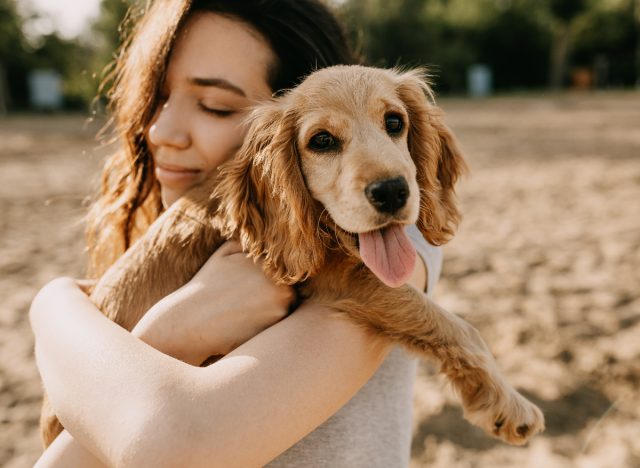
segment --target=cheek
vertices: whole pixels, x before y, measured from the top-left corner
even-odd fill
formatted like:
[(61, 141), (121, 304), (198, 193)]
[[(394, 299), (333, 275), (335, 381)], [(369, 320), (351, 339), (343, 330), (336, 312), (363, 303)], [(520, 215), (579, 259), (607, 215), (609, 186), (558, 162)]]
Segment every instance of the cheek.
[(236, 119), (226, 118), (217, 121), (213, 119), (201, 122), (193, 135), (193, 143), (203, 165), (203, 169), (209, 172), (215, 169), (220, 165), (235, 155), (243, 143), (246, 132), (245, 128), (241, 124), (241, 118)]
[(337, 196), (337, 189), (341, 171), (338, 158), (331, 159), (331, 156), (312, 156), (314, 157), (302, 158), (302, 170), (308, 187), (312, 197), (327, 206), (334, 204)]

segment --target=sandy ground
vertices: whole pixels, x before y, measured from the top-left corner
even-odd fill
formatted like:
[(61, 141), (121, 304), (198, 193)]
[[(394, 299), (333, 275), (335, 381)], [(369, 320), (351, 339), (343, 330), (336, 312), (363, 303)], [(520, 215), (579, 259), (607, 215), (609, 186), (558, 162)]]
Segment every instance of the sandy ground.
[[(427, 364), (421, 367), (415, 398), (415, 435), (412, 450), (413, 466), (456, 467), (640, 467), (640, 122), (640, 93), (626, 93), (496, 98), (488, 100), (442, 100), (450, 124), (463, 144), (473, 172), (459, 187), (465, 218), (457, 236), (445, 249), (445, 267), (435, 300), (477, 325), (511, 381), (545, 410), (548, 430), (525, 447), (512, 448), (487, 437), (464, 421), (448, 388)], [(37, 426), (41, 388), (34, 361), (27, 312), (32, 297), (46, 281), (60, 275), (81, 275), (83, 266), (82, 206), (105, 150), (94, 150), (94, 127), (73, 116), (0, 119), (0, 467), (30, 467), (41, 452)]]

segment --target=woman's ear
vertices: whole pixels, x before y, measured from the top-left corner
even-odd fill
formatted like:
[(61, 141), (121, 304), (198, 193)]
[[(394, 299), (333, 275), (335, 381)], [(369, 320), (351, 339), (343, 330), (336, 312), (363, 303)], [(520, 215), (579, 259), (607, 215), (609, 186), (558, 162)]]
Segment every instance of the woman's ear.
[(220, 201), (220, 211), (227, 236), (239, 238), (245, 251), (253, 257), (261, 259), (267, 273), (279, 283), (293, 284), (302, 281), (317, 272), (324, 260), (324, 248), (316, 232), (317, 204), (311, 197), (305, 185), (296, 144), (297, 116), (294, 110), (288, 108), (284, 98), (259, 106), (253, 113), (249, 130), (245, 142), (236, 157), (221, 168), (219, 185), (216, 194)]
[(408, 140), (408, 147), (417, 169), (417, 181), (421, 192), (420, 203), (420, 211), (417, 226), (427, 240), (434, 245), (440, 245), (447, 242), (453, 235), (460, 221), (460, 215), (456, 200), (454, 186), (459, 177), (468, 169), (454, 136), (442, 121), (443, 115), (442, 110), (433, 104), (433, 93), (427, 83), (423, 71), (417, 70), (397, 74), (397, 92), (407, 109), (409, 121)]

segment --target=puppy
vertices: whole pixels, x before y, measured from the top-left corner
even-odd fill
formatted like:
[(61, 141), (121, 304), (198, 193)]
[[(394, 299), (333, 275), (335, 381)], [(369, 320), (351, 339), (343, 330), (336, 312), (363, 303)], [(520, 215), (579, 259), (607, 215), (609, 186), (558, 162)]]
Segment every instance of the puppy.
[[(295, 285), (303, 300), (321, 303), (377, 335), (381, 339), (399, 343), (412, 352), (435, 361), (459, 394), (467, 420), (508, 443), (522, 444), (545, 427), (542, 413), (508, 384), (476, 329), (460, 318), (446, 311), (406, 284), (413, 270), (416, 254), (402, 227), (414, 223), (429, 242), (438, 246), (451, 238), (460, 220), (453, 187), (466, 166), (451, 132), (442, 124), (442, 114), (420, 72), (401, 72), (357, 66), (339, 66), (318, 70), (285, 96), (256, 107), (246, 141), (236, 158), (224, 164), (211, 178), (174, 203), (98, 282), (90, 298), (111, 319), (130, 331), (152, 305), (188, 281), (225, 239), (237, 238), (249, 256), (262, 261), (266, 274), (277, 283)], [(46, 447), (62, 429), (46, 399), (40, 423)]]

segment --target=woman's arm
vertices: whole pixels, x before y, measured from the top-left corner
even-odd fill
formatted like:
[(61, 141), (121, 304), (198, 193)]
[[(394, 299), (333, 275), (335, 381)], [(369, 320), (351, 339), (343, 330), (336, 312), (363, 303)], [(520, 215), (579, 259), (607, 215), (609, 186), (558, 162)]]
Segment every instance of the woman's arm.
[(161, 389), (169, 383), (179, 381), (182, 371), (191, 367), (157, 351), (136, 338), (101, 314), (70, 278), (61, 278), (46, 285), (35, 298), (30, 311), (31, 326), (36, 337), (35, 354), (37, 364), (51, 403), (62, 423), (85, 448), (109, 465), (120, 463), (125, 449), (140, 432), (138, 426), (145, 417), (145, 412), (154, 411), (149, 407), (161, 394)]
[(60, 279), (44, 288), (34, 301), (31, 314), (32, 326), (36, 335), (36, 360), (51, 402), (64, 426), (87, 449), (108, 465), (139, 466), (211, 465), (213, 460), (221, 466), (263, 464), (293, 444), (339, 409), (371, 376), (385, 355), (385, 349), (363, 331), (345, 320), (330, 317), (328, 311), (311, 306), (304, 306), (291, 316), (257, 336), (208, 369), (193, 367), (158, 352), (103, 316), (70, 279)]
[(240, 345), (286, 316), (294, 295), (293, 288), (286, 286), (276, 286), (264, 275), (262, 267), (244, 254), (239, 242), (227, 241), (219, 248), (188, 283), (156, 303), (133, 328), (132, 334), (162, 352), (184, 362), (197, 366), (213, 355), (226, 355)]
[(51, 468), (55, 467), (66, 468), (103, 468), (107, 466), (94, 455), (86, 449), (64, 429), (56, 438), (48, 448), (43, 453), (34, 466), (34, 468)]
[[(304, 304), (294, 314), (264, 331), (207, 369), (195, 369), (193, 387), (181, 386), (177, 398), (168, 397), (172, 402), (167, 413), (158, 413), (147, 421), (150, 436), (144, 439), (131, 458), (133, 465), (184, 466), (262, 466), (289, 448), (340, 409), (372, 377), (389, 350), (385, 343), (347, 320), (334, 317), (330, 310), (313, 304)], [(427, 274), (424, 263), (420, 260), (417, 264), (410, 284), (420, 290), (425, 289)]]
[(262, 466), (302, 438), (326, 420), (348, 401), (373, 374), (386, 355), (386, 347), (364, 331), (347, 321), (330, 316), (330, 311), (314, 305), (303, 305), (296, 313), (263, 332), (209, 368), (195, 369), (188, 385), (182, 385), (164, 395), (166, 411), (158, 412), (147, 420), (148, 434), (131, 454), (132, 466), (214, 466), (231, 467)]
[[(43, 376), (46, 385), (50, 379), (45, 376), (47, 367), (51, 374), (52, 385), (57, 383), (54, 378), (56, 374), (61, 378), (57, 382), (63, 382), (73, 388), (78, 388), (73, 385), (75, 379), (81, 379), (81, 384), (87, 382), (83, 368), (93, 360), (85, 352), (94, 353), (98, 355), (95, 359), (102, 363), (102, 368), (90, 364), (90, 371), (99, 374), (99, 378), (90, 380), (99, 386), (100, 377), (106, 375), (110, 376), (109, 381), (114, 383), (116, 387), (120, 387), (121, 377), (118, 376), (124, 372), (112, 373), (111, 366), (117, 366), (117, 362), (131, 363), (130, 359), (125, 358), (118, 361), (117, 355), (111, 358), (100, 350), (77, 342), (74, 347), (83, 351), (68, 359), (63, 356), (66, 344), (72, 345), (79, 332), (80, 336), (103, 336), (103, 343), (108, 344), (112, 334), (119, 342), (131, 338), (118, 327), (105, 334), (100, 331), (100, 324), (106, 325), (109, 329), (112, 324), (99, 314), (95, 317), (83, 317), (77, 313), (84, 309), (89, 312), (97, 312), (92, 304), (88, 303), (83, 295), (77, 295), (78, 290), (74, 286), (70, 280), (60, 280), (44, 288), (34, 302), (32, 309), (32, 322), (38, 339), (37, 354), (39, 365), (43, 371)], [(88, 434), (87, 437), (101, 441), (99, 442), (84, 441), (84, 443), (96, 453), (103, 453), (108, 455), (100, 457), (105, 461), (112, 460), (123, 457), (122, 453), (127, 450), (125, 445), (118, 443), (118, 438), (110, 436), (113, 425), (109, 425), (107, 420), (101, 422), (97, 434), (92, 434), (91, 425), (98, 421), (102, 421), (97, 410), (96, 417), (92, 408), (90, 418), (81, 416), (87, 407), (77, 400), (78, 395), (73, 392), (62, 391), (59, 399), (55, 397), (54, 406), (59, 415), (61, 410), (57, 406), (65, 407), (67, 402), (75, 402), (67, 407), (69, 417), (62, 416), (62, 421), (69, 427), (75, 426), (73, 421), (78, 420), (81, 428), (85, 425), (85, 432), (79, 433), (74, 430), (81, 440), (84, 440), (82, 434)], [(65, 431), (52, 447), (47, 450), (39, 462), (41, 466), (90, 466), (98, 461)], [(89, 407), (100, 410), (100, 402), (96, 405), (90, 401), (92, 397), (100, 397), (105, 394), (113, 393), (113, 398), (106, 401), (106, 406), (101, 412), (117, 416), (117, 407), (113, 407), (112, 401), (118, 399), (117, 390), (114, 394), (113, 389), (103, 388), (103, 390), (91, 392), (91, 388), (84, 392), (78, 392), (88, 400)], [(130, 406), (136, 408), (134, 414), (124, 418), (123, 427), (115, 430), (121, 432), (128, 427), (136, 428), (143, 424), (146, 417), (141, 411), (146, 406), (128, 402)], [(145, 380), (144, 375), (148, 368), (139, 373), (134, 369), (128, 373), (136, 375), (143, 390), (142, 395), (148, 392), (155, 394), (153, 387), (163, 387), (162, 378)], [(416, 270), (412, 283), (418, 289), (424, 289), (426, 273), (423, 262), (417, 262)], [(46, 320), (54, 320), (59, 324), (71, 323), (83, 327), (89, 327), (84, 335), (80, 330), (75, 330), (65, 327), (60, 335), (48, 324)], [(152, 334), (157, 337), (167, 335), (167, 319), (151, 323), (151, 327), (146, 326), (146, 330), (152, 330), (155, 326), (156, 332)], [(134, 349), (127, 351), (130, 346), (109, 346), (111, 350), (116, 350), (119, 355), (127, 354), (135, 356), (139, 351), (134, 344)], [(298, 361), (310, 369), (314, 368), (312, 360), (304, 358), (303, 355), (298, 355), (302, 358)], [(159, 363), (157, 355), (150, 359), (151, 366), (163, 365), (161, 356)], [(331, 339), (327, 348), (331, 350), (332, 346), (341, 342)], [(124, 398), (125, 402), (136, 394), (125, 392)], [(313, 428), (323, 421), (314, 423), (312, 419), (308, 419)], [(83, 454), (86, 458), (84, 462), (74, 463), (79, 459)], [(62, 361), (72, 365), (60, 366), (55, 364)], [(353, 340), (345, 340), (349, 349), (353, 343)], [(68, 342), (64, 336), (68, 332), (72, 334)], [(55, 347), (52, 353), (47, 351), (51, 344)], [(357, 385), (353, 393), (366, 381), (366, 379)], [(67, 303), (67, 293), (71, 293), (71, 301)], [(295, 346), (291, 351), (294, 355), (298, 351)], [(78, 367), (72, 362), (81, 359)], [(57, 311), (50, 310), (55, 304), (57, 309), (62, 309)], [(74, 302), (82, 303), (80, 308), (75, 306)], [(158, 373), (151, 369), (151, 373), (158, 377)], [(146, 408), (153, 408), (156, 403), (152, 403)], [(329, 415), (341, 406), (341, 404), (329, 413)], [(153, 399), (141, 398), (146, 401), (153, 401)], [(335, 319), (330, 319), (332, 324), (336, 323)], [(127, 437), (119, 439), (126, 442)], [(264, 388), (263, 381), (258, 383)], [(169, 372), (175, 378), (177, 374)], [(61, 354), (58, 359), (55, 354)], [(56, 456), (51, 456), (52, 450)], [(121, 367), (120, 371), (127, 371)], [(95, 333), (91, 332), (92, 326)], [(116, 416), (117, 420), (123, 419)], [(69, 312), (63, 314), (63, 310)], [(286, 340), (286, 336), (281, 337)], [(58, 346), (61, 342), (63, 346)], [(340, 346), (336, 349), (340, 351)]]

